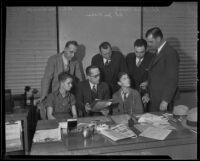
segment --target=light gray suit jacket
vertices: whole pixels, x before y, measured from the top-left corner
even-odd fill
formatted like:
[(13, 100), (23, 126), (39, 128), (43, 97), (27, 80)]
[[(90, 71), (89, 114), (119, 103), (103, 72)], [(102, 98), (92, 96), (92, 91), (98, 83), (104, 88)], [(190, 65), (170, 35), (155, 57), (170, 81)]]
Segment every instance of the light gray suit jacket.
[[(61, 53), (54, 55), (49, 58), (45, 69), (44, 77), (42, 78), (41, 87), (41, 98), (45, 98), (49, 93), (56, 91), (59, 87), (58, 75), (62, 72), (64, 71), (64, 65), (62, 57), (62, 53)], [(78, 81), (82, 81), (83, 78), (81, 73), (79, 64), (77, 60), (75, 60), (70, 62), (70, 74), (74, 76), (80, 80)]]

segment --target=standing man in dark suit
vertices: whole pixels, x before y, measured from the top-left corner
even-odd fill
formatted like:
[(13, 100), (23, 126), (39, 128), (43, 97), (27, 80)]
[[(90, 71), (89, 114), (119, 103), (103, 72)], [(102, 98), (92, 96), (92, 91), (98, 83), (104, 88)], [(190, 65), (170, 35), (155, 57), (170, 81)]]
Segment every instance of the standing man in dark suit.
[[(77, 102), (78, 112), (81, 113), (80, 116), (92, 116), (97, 114), (98, 115), (100, 113), (92, 112), (92, 108), (91, 104), (97, 99), (103, 100), (111, 98), (110, 97), (110, 93), (109, 88), (107, 84), (103, 82), (100, 82), (100, 71), (98, 67), (91, 65), (86, 68), (86, 72), (87, 80), (80, 82), (78, 87), (77, 96)], [(104, 110), (100, 112), (104, 115), (107, 115), (109, 111), (108, 110)], [(109, 102), (108, 105), (109, 107)]]
[(99, 47), (100, 53), (95, 55), (92, 59), (91, 64), (96, 66), (99, 67), (101, 74), (101, 81), (102, 81), (106, 82), (109, 86), (111, 90), (111, 95), (115, 92), (120, 88), (117, 83), (118, 79), (118, 73), (123, 71), (126, 72), (126, 66), (125, 59), (121, 52), (117, 51), (113, 51), (109, 42), (102, 42)]
[[(142, 39), (137, 39), (134, 43), (134, 48), (135, 52), (128, 53), (126, 57), (126, 61), (128, 73), (131, 79), (131, 87), (139, 91), (143, 100), (143, 104), (146, 106), (147, 102), (148, 104), (149, 99), (147, 91), (147, 87), (148, 73), (149, 66), (154, 57), (154, 54), (151, 53), (146, 51), (147, 47), (147, 43), (146, 40)], [(142, 97), (145, 96), (147, 97)]]
[(178, 81), (179, 56), (175, 49), (174, 49), (164, 40), (162, 32), (158, 27), (150, 28), (146, 33), (145, 37), (146, 35), (147, 42), (150, 48), (156, 50), (156, 56), (154, 60), (152, 62), (149, 69), (148, 78), (148, 83), (150, 95), (150, 106), (149, 111), (172, 111), (173, 107), (173, 102), (174, 98), (177, 93)]

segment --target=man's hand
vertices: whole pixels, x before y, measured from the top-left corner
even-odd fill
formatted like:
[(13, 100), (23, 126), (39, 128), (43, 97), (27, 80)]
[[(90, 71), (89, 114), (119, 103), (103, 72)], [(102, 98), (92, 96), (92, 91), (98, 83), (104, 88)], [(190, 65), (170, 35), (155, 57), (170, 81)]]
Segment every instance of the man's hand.
[(89, 103), (86, 103), (85, 108), (85, 109), (88, 114), (91, 110), (91, 107)]
[(167, 104), (167, 102), (163, 100), (160, 104), (160, 111), (167, 111), (168, 102)]
[(105, 109), (100, 111), (104, 116), (107, 116), (109, 112), (109, 110), (108, 109)]
[(148, 93), (144, 94), (144, 96), (142, 98), (142, 100), (143, 104), (148, 103), (150, 101), (149, 94)]
[(145, 81), (140, 84), (140, 88), (144, 90), (146, 89), (148, 85), (148, 81)]

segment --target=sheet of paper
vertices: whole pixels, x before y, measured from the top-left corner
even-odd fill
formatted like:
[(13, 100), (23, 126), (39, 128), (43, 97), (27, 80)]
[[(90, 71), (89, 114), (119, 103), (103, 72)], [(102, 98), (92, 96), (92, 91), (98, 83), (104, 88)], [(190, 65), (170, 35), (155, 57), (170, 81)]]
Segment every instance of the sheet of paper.
[(22, 130), (21, 121), (16, 121), (16, 122), (9, 124), (7, 121), (5, 125), (6, 127), (6, 140), (15, 139), (20, 139), (20, 133)]
[(5, 124), (6, 128), (5, 127), (6, 133), (6, 148), (18, 147), (22, 147), (21, 136), (22, 127), (21, 125), (21, 121), (17, 121), (13, 123), (6, 122)]
[(163, 140), (169, 135), (172, 130), (165, 129), (154, 127), (148, 127), (147, 129), (142, 132), (139, 136), (147, 137), (150, 138), (159, 140)]
[(33, 140), (33, 142), (43, 142), (52, 141), (56, 141), (61, 140), (61, 133), (60, 128), (55, 128), (57, 129), (51, 129), (41, 130), (37, 130), (35, 133)]

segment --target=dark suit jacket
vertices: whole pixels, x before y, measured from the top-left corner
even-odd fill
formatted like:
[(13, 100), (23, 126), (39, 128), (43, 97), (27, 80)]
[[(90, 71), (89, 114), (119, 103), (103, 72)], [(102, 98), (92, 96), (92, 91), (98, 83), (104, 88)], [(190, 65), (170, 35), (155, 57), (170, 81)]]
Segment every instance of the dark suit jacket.
[(108, 66), (109, 67), (105, 67), (103, 60), (103, 58), (100, 54), (96, 54), (92, 59), (91, 64), (96, 66), (100, 68), (101, 76), (101, 81), (107, 82), (111, 90), (111, 95), (119, 89), (119, 87), (117, 83), (118, 79), (118, 73), (121, 71), (127, 72), (126, 65), (126, 64), (124, 56), (118, 51), (112, 51), (111, 60), (111, 61)]
[[(92, 91), (88, 80), (87, 80), (80, 82), (78, 87), (77, 96), (77, 107), (80, 114), (81, 112), (84, 116), (88, 114), (86, 112), (85, 109), (85, 104), (87, 103), (91, 104), (94, 100), (92, 96)], [(103, 82), (100, 82), (97, 86), (97, 98), (100, 99), (109, 99), (110, 97), (110, 93), (109, 88), (107, 84)]]
[[(46, 96), (50, 93), (56, 91), (59, 87), (58, 75), (62, 72), (64, 71), (64, 65), (62, 57), (62, 53), (61, 53), (54, 55), (49, 58), (45, 69), (44, 76), (41, 83), (41, 97), (45, 97)], [(81, 82), (82, 78), (82, 77), (78, 61), (76, 60), (70, 62), (70, 74), (74, 76), (80, 80)]]
[[(166, 42), (166, 43), (163, 47), (160, 52), (155, 58), (152, 62), (149, 69), (148, 78), (149, 85), (150, 99), (150, 106), (149, 111), (159, 111), (159, 107), (160, 103), (164, 100), (170, 104), (172, 103), (175, 96), (177, 90), (178, 80), (179, 57), (178, 53)], [(172, 110), (172, 106), (170, 107), (169, 105), (168, 109), (170, 111)]]
[(114, 103), (118, 103), (120, 104), (116, 107), (118, 108), (113, 108), (112, 112), (113, 112), (114, 116), (116, 114), (126, 114), (126, 113), (130, 114), (130, 115), (139, 113), (143, 113), (143, 108), (141, 99), (140, 95), (137, 90), (131, 89), (130, 93), (126, 100), (124, 101), (123, 101), (121, 93), (121, 89), (119, 90), (118, 91), (114, 93), (112, 98)]
[(142, 82), (147, 81), (148, 77), (148, 72), (149, 66), (154, 57), (154, 54), (147, 52), (146, 52), (144, 56), (143, 60), (139, 67), (136, 66), (136, 58), (135, 53), (131, 53), (127, 54), (126, 59), (126, 61), (128, 73), (131, 79), (131, 87), (135, 89), (139, 90), (139, 86)]

